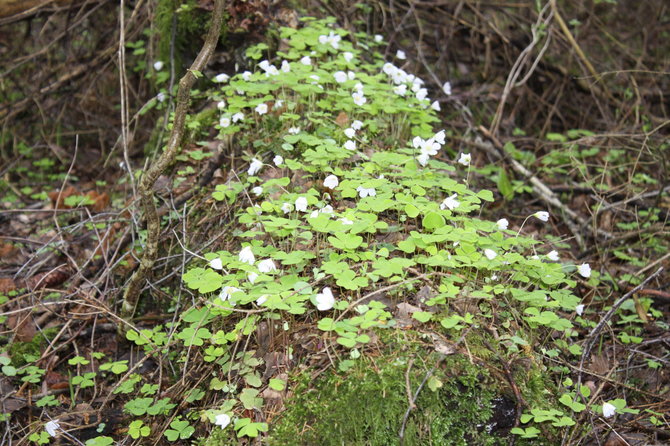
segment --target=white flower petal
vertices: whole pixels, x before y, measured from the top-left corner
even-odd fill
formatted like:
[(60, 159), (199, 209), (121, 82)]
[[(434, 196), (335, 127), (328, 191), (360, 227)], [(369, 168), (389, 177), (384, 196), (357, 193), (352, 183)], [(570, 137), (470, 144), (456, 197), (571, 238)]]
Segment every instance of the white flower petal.
[(323, 183), (325, 188), (333, 189), (339, 185), (339, 180), (337, 176), (333, 175), (330, 175), (325, 178)]
[(585, 278), (589, 278), (591, 275), (591, 268), (589, 264), (588, 263), (584, 263), (579, 266), (578, 267), (578, 272), (581, 276)]
[(326, 286), (316, 297), (317, 309), (321, 311), (327, 311), (333, 308), (335, 301), (334, 297), (330, 288)]
[(444, 210), (445, 209), (453, 210), (460, 206), (460, 201), (456, 200), (457, 194), (454, 194), (448, 197), (441, 203), (440, 208)]
[(508, 228), (509, 223), (507, 219), (506, 218), (502, 218), (497, 221), (496, 224), (499, 230), (507, 230)]
[(223, 429), (224, 429), (230, 424), (231, 420), (230, 416), (226, 414), (220, 414), (215, 417), (215, 424), (219, 426)]
[(549, 212), (545, 211), (539, 211), (532, 215), (535, 217), (544, 222), (547, 222), (549, 219)]
[(613, 417), (616, 412), (616, 407), (610, 403), (607, 402), (603, 404), (602, 408), (603, 412), (603, 416), (606, 418)]
[(494, 251), (490, 249), (485, 249), (484, 251), (484, 255), (490, 260), (492, 260), (497, 257), (497, 253)]
[(248, 169), (248, 175), (252, 176), (259, 172), (263, 166), (263, 163), (259, 160), (254, 158), (250, 164), (250, 165)]
[(44, 427), (47, 433), (52, 437), (56, 437), (58, 429), (59, 431), (60, 429), (60, 425), (58, 421), (59, 420), (52, 420), (48, 422), (47, 422)]
[(209, 262), (209, 266), (214, 269), (218, 270), (222, 270), (223, 269), (223, 265), (221, 259), (217, 257)]
[(272, 259), (266, 259), (259, 262), (258, 266), (258, 270), (262, 273), (268, 273), (273, 271), (277, 271), (277, 268), (275, 264)]
[(307, 208), (308, 204), (307, 198), (302, 196), (298, 198), (297, 198), (295, 202), (295, 209), (298, 211), (303, 212), (307, 212)]
[(458, 163), (459, 163), (465, 166), (469, 166), (469, 165), (471, 161), (471, 154), (461, 153)]
[(253, 265), (255, 262), (255, 257), (250, 246), (247, 246), (241, 250), (238, 257), (239, 261)]

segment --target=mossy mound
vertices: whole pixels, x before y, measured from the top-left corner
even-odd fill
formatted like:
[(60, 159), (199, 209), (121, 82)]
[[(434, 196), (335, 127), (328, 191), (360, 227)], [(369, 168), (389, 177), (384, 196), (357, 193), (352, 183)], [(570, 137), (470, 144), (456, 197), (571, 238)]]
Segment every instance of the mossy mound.
[[(295, 396), (286, 401), (287, 409), (273, 425), (268, 442), (271, 445), (399, 445), (496, 445), (506, 443), (507, 439), (490, 430), (496, 427), (492, 421), (495, 407), (505, 400), (484, 368), (459, 355), (445, 357), (436, 352), (414, 349), (374, 358), (359, 359), (352, 369), (345, 373), (327, 372), (314, 383), (306, 375), (294, 391)], [(405, 424), (404, 440), (401, 444), (399, 435), (408, 406), (408, 393), (414, 394), (424, 380), (426, 381)], [(406, 387), (408, 379), (412, 390)]]

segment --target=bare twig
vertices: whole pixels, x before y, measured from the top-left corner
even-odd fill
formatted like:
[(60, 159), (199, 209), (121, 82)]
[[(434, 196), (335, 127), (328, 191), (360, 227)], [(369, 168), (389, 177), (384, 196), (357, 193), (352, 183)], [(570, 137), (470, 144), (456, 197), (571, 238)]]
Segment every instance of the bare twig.
[(123, 319), (129, 319), (134, 312), (144, 280), (153, 267), (158, 251), (158, 244), (160, 236), (160, 222), (154, 201), (153, 186), (157, 179), (174, 159), (181, 145), (183, 137), (186, 117), (189, 105), (190, 91), (196, 79), (195, 72), (200, 72), (207, 64), (216, 46), (219, 37), (222, 21), (225, 0), (216, 0), (211, 24), (203, 46), (197, 57), (189, 69), (179, 82), (173, 126), (166, 150), (159, 157), (144, 173), (139, 185), (138, 190), (144, 210), (144, 217), (147, 222), (147, 232), (146, 245), (138, 268), (134, 273), (125, 289), (122, 306), (120, 314)]
[[(602, 317), (600, 321), (587, 337), (586, 343), (579, 365), (580, 370), (583, 369), (584, 362), (589, 358), (593, 347), (599, 334), (621, 305), (634, 294), (643, 289), (645, 285), (660, 274), (664, 269), (661, 265), (654, 273), (649, 276), (637, 286), (625, 294), (617, 300), (606, 314)], [(578, 389), (581, 382), (581, 371), (578, 378)]]

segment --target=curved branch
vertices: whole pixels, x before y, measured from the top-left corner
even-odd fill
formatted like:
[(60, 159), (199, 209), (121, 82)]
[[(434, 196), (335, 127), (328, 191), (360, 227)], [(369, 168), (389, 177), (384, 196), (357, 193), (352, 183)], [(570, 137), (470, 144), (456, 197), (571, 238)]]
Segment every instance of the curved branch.
[(153, 187), (157, 179), (173, 161), (182, 143), (186, 118), (189, 107), (190, 91), (196, 79), (194, 72), (200, 72), (207, 64), (216, 46), (219, 37), (222, 24), (225, 0), (216, 0), (211, 24), (203, 46), (194, 62), (183, 77), (179, 81), (173, 125), (166, 149), (160, 156), (143, 174), (138, 189), (147, 225), (147, 233), (146, 244), (138, 268), (133, 274), (124, 292), (120, 316), (125, 320), (129, 319), (134, 313), (145, 278), (153, 267), (158, 251), (158, 244), (160, 236), (160, 221), (154, 200)]

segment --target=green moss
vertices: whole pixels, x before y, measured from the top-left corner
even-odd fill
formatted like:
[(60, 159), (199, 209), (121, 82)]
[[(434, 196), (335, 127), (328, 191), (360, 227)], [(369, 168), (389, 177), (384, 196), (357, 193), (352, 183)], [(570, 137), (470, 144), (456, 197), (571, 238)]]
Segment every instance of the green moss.
[(486, 369), (473, 364), (460, 355), (449, 356), (440, 361), (440, 355), (415, 346), (399, 354), (400, 346), (396, 346), (396, 354), (391, 347), (388, 355), (372, 359), (360, 359), (347, 374), (328, 373), (314, 384), (306, 375), (295, 390), (295, 397), (285, 403), (288, 408), (272, 428), (268, 445), (392, 445), (399, 444), (399, 433), (408, 404), (408, 393), (406, 379), (409, 361), (413, 358), (409, 376), (412, 392), (416, 390), (429, 371), (435, 369), (434, 376), (441, 387), (425, 385), (420, 392), (415, 408), (407, 419), (404, 445), (495, 445), (505, 443), (506, 439), (486, 433), (485, 427), (492, 414), (492, 400), (500, 394), (493, 384), (483, 384), (489, 380)]
[(59, 331), (59, 327), (53, 327), (44, 330), (40, 333), (36, 334), (31, 341), (25, 342), (12, 342), (8, 348), (8, 353), (12, 360), (12, 364), (17, 367), (20, 367), (26, 364), (34, 361), (40, 357), (47, 343), (47, 339), (50, 340), (54, 338)]

